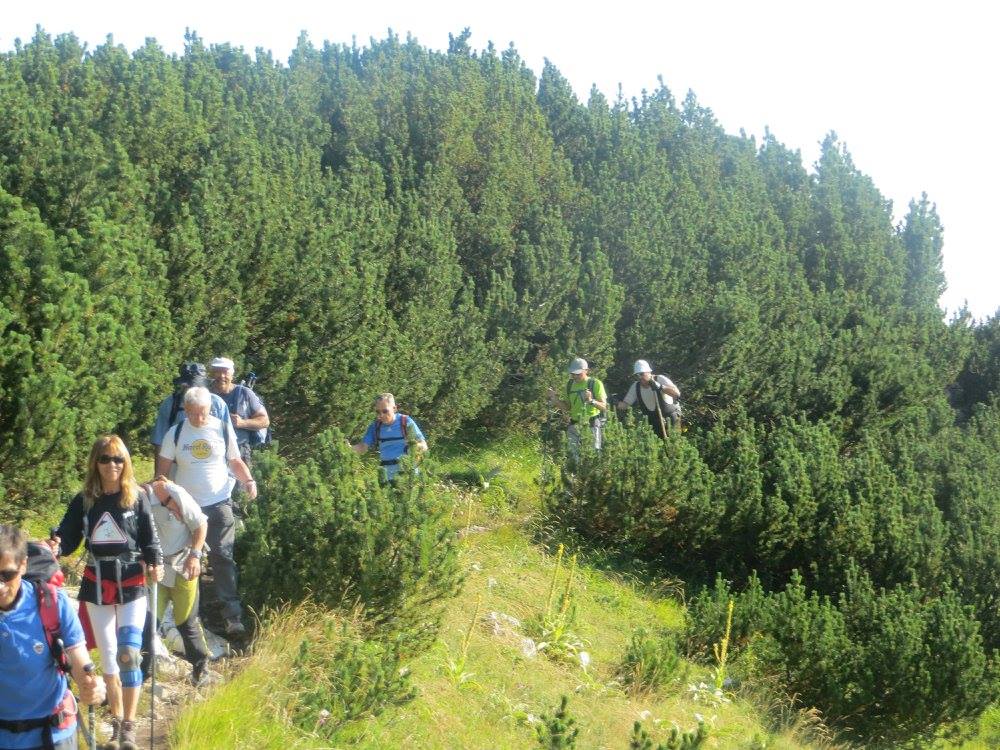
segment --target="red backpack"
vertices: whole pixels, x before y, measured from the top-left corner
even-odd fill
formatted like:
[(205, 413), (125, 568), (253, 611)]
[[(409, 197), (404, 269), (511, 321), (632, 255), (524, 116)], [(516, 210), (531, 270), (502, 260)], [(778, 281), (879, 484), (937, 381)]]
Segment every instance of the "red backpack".
[(58, 590), (63, 585), (65, 578), (56, 558), (47, 544), (40, 542), (28, 542), (28, 565), (24, 577), (34, 585), (37, 597), (40, 616), (50, 652), (58, 668), (65, 673), (70, 673), (70, 665), (64, 649), (58, 605)]

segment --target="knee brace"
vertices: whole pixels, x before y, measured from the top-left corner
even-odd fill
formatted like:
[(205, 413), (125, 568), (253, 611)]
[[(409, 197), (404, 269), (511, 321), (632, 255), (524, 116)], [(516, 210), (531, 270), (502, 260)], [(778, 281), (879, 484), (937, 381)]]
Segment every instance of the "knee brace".
[(123, 626), (117, 630), (117, 662), (120, 668), (122, 687), (138, 687), (142, 684), (141, 659), (142, 629), (130, 626)]

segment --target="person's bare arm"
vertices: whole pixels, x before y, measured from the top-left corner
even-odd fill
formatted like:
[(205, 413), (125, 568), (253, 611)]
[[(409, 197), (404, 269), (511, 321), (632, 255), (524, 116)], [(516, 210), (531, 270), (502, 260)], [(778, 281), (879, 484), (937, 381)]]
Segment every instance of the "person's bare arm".
[(173, 459), (167, 458), (161, 455), (157, 455), (155, 475), (158, 476), (169, 476), (169, 473), (174, 462)]
[(229, 460), (229, 467), (233, 474), (244, 486), (248, 497), (251, 501), (257, 497), (257, 487), (249, 469), (242, 459), (238, 457)]
[(236, 414), (232, 414), (233, 426), (239, 429), (258, 430), (267, 428), (270, 424), (269, 416), (265, 408), (261, 408), (250, 417), (243, 418)]
[[(200, 558), (201, 557), (189, 554), (186, 559), (184, 565), (183, 574), (187, 580), (192, 580), (200, 575), (201, 571)], [(207, 531), (208, 525), (206, 520), (192, 534), (191, 549), (199, 551), (203, 549), (207, 536)]]
[(72, 677), (79, 687), (79, 700), (83, 703), (89, 705), (96, 705), (102, 703), (106, 697), (104, 680), (98, 680), (85, 643), (79, 643), (65, 650), (70, 664)]

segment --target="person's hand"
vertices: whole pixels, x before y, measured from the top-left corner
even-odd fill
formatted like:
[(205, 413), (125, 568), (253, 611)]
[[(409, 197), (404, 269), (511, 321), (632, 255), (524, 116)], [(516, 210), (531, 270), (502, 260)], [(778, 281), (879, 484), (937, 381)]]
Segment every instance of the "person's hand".
[(200, 558), (196, 557), (192, 555), (188, 555), (183, 568), (183, 575), (188, 581), (193, 580), (199, 576), (201, 571), (200, 562)]
[(45, 542), (53, 553), (53, 555), (58, 556), (61, 548), (61, 538), (56, 535), (52, 535), (49, 539), (45, 540)]
[(242, 428), (243, 424), (245, 420), (237, 414), (231, 412), (231, 419), (235, 428), (238, 429)]
[(585, 402), (589, 404), (593, 399), (593, 395), (590, 389), (586, 389), (584, 393), (585, 395)]
[(106, 688), (104, 680), (98, 679), (93, 669), (86, 671), (82, 677), (78, 680), (79, 694), (79, 701), (87, 705), (97, 705), (103, 703), (106, 697)]
[(249, 500), (255, 500), (258, 495), (258, 491), (257, 484), (255, 480), (251, 480), (245, 484), (244, 487), (246, 494)]
[(159, 582), (163, 580), (164, 571), (162, 566), (156, 565), (148, 566), (148, 575), (151, 581), (155, 582)]
[(623, 401), (618, 401), (616, 405), (617, 409), (622, 410), (628, 409), (628, 405)]

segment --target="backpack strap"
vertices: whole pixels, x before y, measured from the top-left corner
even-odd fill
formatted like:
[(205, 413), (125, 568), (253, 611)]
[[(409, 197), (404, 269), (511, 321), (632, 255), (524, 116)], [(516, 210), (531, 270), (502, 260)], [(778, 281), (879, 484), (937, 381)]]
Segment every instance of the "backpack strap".
[[(404, 453), (407, 452), (409, 447), (407, 442), (408, 430), (408, 415), (399, 412), (401, 433), (402, 438), (386, 438), (386, 440), (397, 440), (402, 439), (404, 442)], [(381, 435), (382, 420), (378, 419), (375, 422), (375, 434), (374, 436), (375, 444), (374, 448), (379, 451), (382, 440)]]
[(175, 418), (180, 410), (180, 395), (176, 390), (172, 396), (171, 407), (169, 415), (168, 426), (173, 424)]
[(57, 587), (50, 583), (38, 580), (35, 584), (40, 617), (48, 646), (53, 659), (58, 669), (64, 673), (70, 673), (69, 662), (65, 652), (62, 637), (58, 606), (58, 592)]

